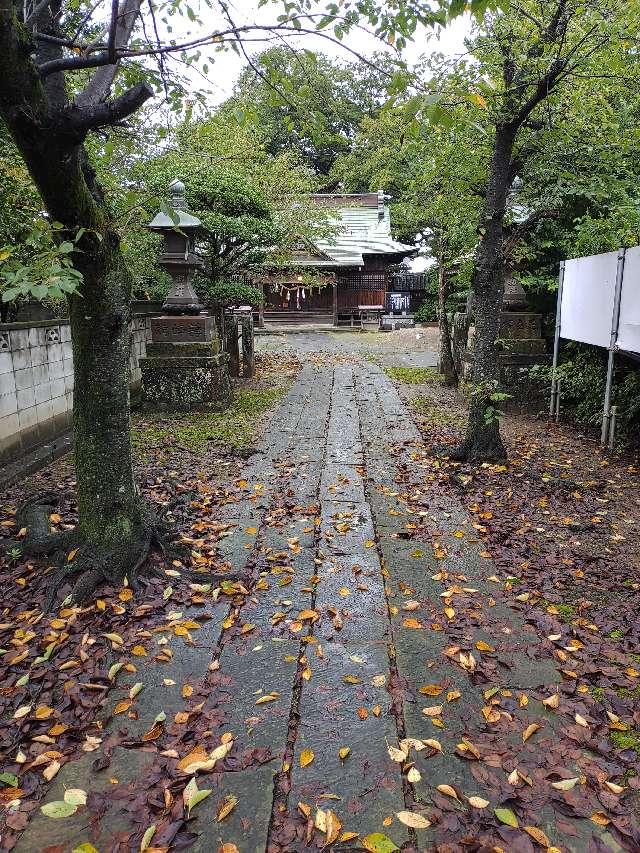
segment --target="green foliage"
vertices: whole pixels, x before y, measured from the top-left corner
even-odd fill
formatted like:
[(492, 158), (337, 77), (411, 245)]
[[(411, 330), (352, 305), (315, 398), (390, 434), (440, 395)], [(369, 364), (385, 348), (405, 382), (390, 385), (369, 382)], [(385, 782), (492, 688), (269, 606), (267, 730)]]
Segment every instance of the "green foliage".
[(618, 749), (625, 750), (632, 749), (640, 756), (640, 736), (634, 731), (630, 731), (624, 732), (616, 730), (610, 730), (610, 737), (612, 745)]
[(206, 289), (206, 281), (203, 295), (206, 300), (207, 304), (217, 307), (236, 305), (247, 305), (255, 307), (259, 305), (262, 298), (262, 294), (260, 289), (244, 283), (238, 282), (216, 282), (210, 287)]
[(426, 323), (427, 322), (434, 322), (438, 320), (438, 302), (437, 295), (431, 295), (425, 299), (413, 315), (416, 322)]
[[(556, 377), (561, 380), (561, 408), (564, 416), (568, 416), (584, 426), (595, 427), (601, 423), (606, 379), (607, 361), (607, 351), (581, 344), (569, 343), (564, 350), (564, 359), (556, 370)], [(637, 441), (640, 433), (640, 372), (635, 361), (617, 354), (612, 393), (612, 405), (617, 406), (617, 433), (619, 437)], [(539, 367), (532, 370), (535, 377), (547, 379), (551, 383), (553, 368)]]
[(0, 289), (2, 302), (10, 302), (21, 298), (46, 299), (59, 300), (72, 293), (77, 293), (82, 281), (82, 276), (73, 266), (71, 257), (76, 248), (76, 243), (82, 237), (83, 230), (78, 231), (74, 241), (66, 240), (56, 241), (56, 237), (64, 228), (58, 223), (49, 224), (46, 220), (40, 220), (22, 242), (23, 254), (14, 247), (8, 246), (0, 248)]
[(273, 156), (293, 150), (316, 173), (326, 176), (338, 155), (349, 151), (354, 137), (364, 117), (378, 112), (386, 98), (386, 91), (398, 62), (383, 54), (373, 55), (372, 64), (339, 62), (311, 50), (292, 51), (281, 46), (268, 49), (254, 58), (252, 66), (243, 71), (235, 87), (233, 96), (222, 106), (221, 114), (254, 126), (262, 133), (266, 150)]

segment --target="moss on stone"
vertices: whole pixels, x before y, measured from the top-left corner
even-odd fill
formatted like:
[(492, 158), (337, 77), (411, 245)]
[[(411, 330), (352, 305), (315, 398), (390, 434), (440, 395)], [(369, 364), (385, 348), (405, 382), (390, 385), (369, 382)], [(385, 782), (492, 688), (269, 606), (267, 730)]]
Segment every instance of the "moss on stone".
[(640, 754), (640, 738), (634, 730), (624, 732), (616, 730), (612, 730), (610, 733), (610, 738), (613, 746), (621, 750), (634, 749), (639, 756)]
[(176, 444), (198, 451), (204, 449), (210, 441), (240, 450), (249, 448), (255, 440), (262, 417), (288, 390), (288, 386), (284, 383), (274, 388), (255, 390), (236, 390), (230, 409), (219, 413), (200, 413), (178, 414), (170, 416), (138, 416), (134, 422), (133, 433), (133, 445), (139, 450), (172, 439)]
[(392, 379), (406, 384), (417, 385), (442, 381), (443, 377), (433, 368), (392, 367), (387, 367), (384, 372)]

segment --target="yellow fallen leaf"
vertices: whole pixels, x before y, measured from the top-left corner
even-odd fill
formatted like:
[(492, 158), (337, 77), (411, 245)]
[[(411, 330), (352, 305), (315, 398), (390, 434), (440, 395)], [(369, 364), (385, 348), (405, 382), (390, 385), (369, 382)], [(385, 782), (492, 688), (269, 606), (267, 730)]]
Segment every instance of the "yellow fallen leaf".
[(46, 706), (39, 706), (35, 711), (34, 715), (36, 719), (41, 720), (46, 720), (54, 713), (54, 709), (50, 707)]
[(424, 695), (435, 697), (439, 695), (444, 691), (444, 687), (440, 685), (436, 684), (430, 684), (423, 687), (419, 688), (419, 692)]
[(307, 748), (301, 751), (299, 759), (300, 767), (304, 768), (312, 763), (315, 757), (314, 753), (311, 749)]
[(61, 767), (61, 765), (56, 759), (47, 766), (43, 772), (43, 776), (47, 781), (51, 781), (57, 774)]
[(576, 778), (566, 779), (551, 783), (552, 787), (558, 790), (566, 791), (568, 790), (572, 790), (579, 781), (579, 777), (574, 777)]
[(536, 723), (532, 723), (523, 731), (522, 738), (523, 743), (527, 741), (534, 733), (540, 729), (540, 725)]
[(422, 815), (408, 810), (397, 812), (396, 815), (397, 819), (403, 824), (411, 828), (418, 829), (425, 829), (431, 826), (431, 822)]
[(489, 801), (482, 798), (478, 796), (473, 796), (468, 798), (468, 803), (474, 808), (482, 809), (487, 807), (489, 805)]
[(540, 845), (545, 848), (549, 848), (552, 844), (544, 832), (540, 829), (536, 827), (530, 826), (523, 826), (524, 831)]
[(263, 704), (270, 702), (275, 701), (279, 698), (279, 694), (271, 693), (260, 697), (255, 703), (256, 705)]
[(451, 786), (446, 784), (442, 784), (435, 787), (441, 793), (445, 795), (453, 798), (460, 802), (458, 795), (454, 788)]
[(218, 807), (216, 819), (219, 823), (226, 818), (236, 806), (239, 801), (235, 795), (231, 794), (226, 796), (221, 802)]
[(387, 746), (389, 756), (394, 762), (401, 763), (407, 759), (408, 755), (406, 751), (397, 748), (390, 745)]

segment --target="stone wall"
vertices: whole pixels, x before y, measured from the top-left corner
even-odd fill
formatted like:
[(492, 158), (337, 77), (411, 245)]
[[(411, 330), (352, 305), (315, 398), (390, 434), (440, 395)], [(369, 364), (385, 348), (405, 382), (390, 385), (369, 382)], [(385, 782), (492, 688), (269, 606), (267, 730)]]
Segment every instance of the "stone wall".
[[(67, 320), (50, 320), (31, 323), (0, 324), (0, 467), (16, 461), (68, 432), (71, 427), (73, 396), (73, 361), (70, 328)], [(139, 360), (146, 355), (146, 344), (150, 337), (150, 317), (136, 316), (131, 320), (132, 338), (130, 362), (132, 393), (140, 389), (141, 375)]]

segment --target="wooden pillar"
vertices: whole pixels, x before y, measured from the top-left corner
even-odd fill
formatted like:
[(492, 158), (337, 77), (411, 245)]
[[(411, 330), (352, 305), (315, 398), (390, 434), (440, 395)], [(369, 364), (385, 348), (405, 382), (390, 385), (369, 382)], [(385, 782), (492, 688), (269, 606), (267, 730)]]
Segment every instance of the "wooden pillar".
[(333, 323), (333, 326), (338, 326), (338, 309), (337, 288), (337, 284), (335, 281), (332, 286), (333, 290), (332, 299)]
[(259, 286), (261, 293), (261, 297), (259, 305), (258, 326), (260, 328), (264, 328), (264, 282), (260, 282)]
[(242, 374), (244, 378), (251, 378), (254, 374), (255, 361), (254, 356), (254, 338), (253, 317), (251, 313), (247, 316), (243, 316), (241, 321), (242, 335), (242, 363), (243, 365)]

